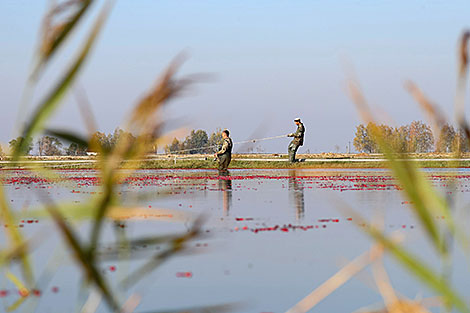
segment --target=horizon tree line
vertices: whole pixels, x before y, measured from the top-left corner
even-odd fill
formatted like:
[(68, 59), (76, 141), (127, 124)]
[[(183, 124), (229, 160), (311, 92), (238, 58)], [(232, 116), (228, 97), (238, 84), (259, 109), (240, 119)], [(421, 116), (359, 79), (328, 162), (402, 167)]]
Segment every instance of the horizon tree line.
[[(76, 143), (72, 142), (66, 148), (62, 141), (56, 137), (48, 135), (44, 135), (34, 142), (33, 138), (24, 138), (20, 136), (9, 141), (9, 149), (11, 153), (23, 140), (27, 141), (26, 149), (20, 153), (23, 155), (31, 155), (35, 147), (38, 156), (86, 156), (88, 152), (99, 152), (91, 147), (80, 146)], [(222, 135), (222, 130), (219, 128), (209, 135), (203, 130), (192, 130), (188, 136), (181, 142), (175, 137), (172, 143), (165, 146), (164, 149), (165, 153), (178, 153), (183, 150), (181, 153), (187, 153), (191, 154), (200, 153), (212, 153), (215, 147), (221, 144), (223, 140)], [(116, 127), (113, 133), (108, 133), (97, 131), (92, 134), (90, 141), (96, 143), (100, 146), (102, 151), (109, 151), (113, 149), (121, 137), (126, 136), (131, 143), (137, 138), (131, 133)], [(0, 155), (5, 155), (1, 145), (0, 147)], [(152, 152), (156, 153), (158, 147), (154, 146)]]
[(197, 130), (192, 130), (188, 136), (184, 140), (180, 141), (175, 137), (172, 142), (164, 147), (165, 153), (190, 154), (197, 154), (212, 153), (222, 144), (223, 140), (222, 133), (222, 129), (218, 128), (214, 131), (209, 136), (206, 131), (201, 129)]
[(414, 121), (409, 124), (397, 127), (393, 127), (383, 124), (379, 125), (372, 123), (366, 125), (362, 124), (357, 126), (353, 143), (354, 147), (358, 152), (371, 153), (380, 153), (379, 149), (374, 138), (374, 133), (373, 129), (377, 129), (379, 134), (391, 147), (395, 151), (401, 153), (423, 153), (436, 152), (440, 153), (463, 152), (470, 152), (470, 147), (465, 135), (461, 129), (456, 130), (451, 124), (444, 124), (438, 131), (437, 135), (434, 134), (430, 126), (420, 121)]
[[(9, 148), (10, 152), (14, 151), (19, 144), (25, 139), (27, 143), (25, 151), (21, 151), (21, 155), (30, 155), (34, 148), (37, 147), (37, 152), (39, 156), (86, 156), (88, 152), (98, 152), (91, 147), (81, 146), (74, 142), (70, 143), (65, 149), (63, 142), (59, 138), (48, 135), (41, 136), (34, 144), (33, 138), (24, 138), (20, 136), (9, 141)], [(116, 144), (121, 136), (128, 136), (131, 140), (135, 140), (135, 137), (129, 132), (127, 132), (119, 128), (116, 128), (113, 133), (106, 134), (106, 133), (97, 131), (91, 135), (91, 141), (98, 143), (102, 150), (107, 151), (111, 150)], [(4, 152), (0, 145), (0, 155), (4, 155)]]
[[(391, 146), (394, 151), (401, 153), (427, 153), (432, 152), (449, 153), (458, 151), (463, 152), (470, 152), (470, 147), (462, 130), (456, 129), (448, 123), (442, 126), (437, 137), (433, 132), (430, 126), (421, 121), (414, 121), (409, 124), (395, 127), (384, 124), (378, 125), (373, 123), (357, 125), (353, 144), (358, 153), (380, 153), (373, 137), (373, 128), (377, 128), (380, 134)], [(80, 146), (76, 143), (70, 143), (66, 148), (60, 139), (46, 134), (34, 142), (32, 138), (25, 139), (21, 136), (9, 141), (9, 149), (11, 153), (22, 140), (27, 140), (26, 150), (22, 151), (22, 155), (30, 155), (35, 146), (39, 156), (85, 156), (89, 152), (97, 152), (92, 148)], [(190, 154), (213, 153), (222, 143), (222, 130), (218, 128), (209, 135), (204, 129), (192, 130), (184, 140), (174, 138), (172, 142), (164, 146), (164, 153)], [(131, 133), (118, 128), (111, 133), (96, 131), (90, 139), (98, 143), (103, 151), (110, 151), (116, 144), (121, 136), (127, 136), (131, 142), (137, 138)], [(6, 154), (0, 145), (0, 155)], [(157, 153), (157, 146), (151, 151)]]

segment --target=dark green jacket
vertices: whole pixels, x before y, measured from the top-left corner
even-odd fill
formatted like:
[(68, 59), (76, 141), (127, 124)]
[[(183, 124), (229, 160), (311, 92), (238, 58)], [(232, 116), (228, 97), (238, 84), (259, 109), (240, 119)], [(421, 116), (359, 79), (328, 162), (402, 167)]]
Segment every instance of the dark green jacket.
[(233, 145), (232, 139), (229, 137), (227, 138), (225, 138), (222, 146), (221, 150), (217, 152), (218, 157), (219, 156), (223, 155), (227, 155), (231, 156), (232, 149)]
[(305, 128), (302, 122), (300, 125), (298, 125), (296, 132), (288, 135), (290, 137), (294, 137), (294, 138), (293, 142), (300, 145), (301, 146), (303, 145), (304, 139)]

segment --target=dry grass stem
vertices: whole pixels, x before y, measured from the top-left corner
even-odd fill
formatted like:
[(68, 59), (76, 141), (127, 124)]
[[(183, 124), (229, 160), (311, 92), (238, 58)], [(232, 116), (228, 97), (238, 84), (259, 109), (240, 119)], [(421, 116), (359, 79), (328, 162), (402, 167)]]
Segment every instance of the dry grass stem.
[(408, 81), (405, 83), (405, 87), (415, 100), (421, 107), (428, 117), (428, 119), (431, 123), (435, 134), (439, 134), (442, 127), (446, 124), (447, 120), (444, 115), (437, 106), (436, 104), (432, 103), (416, 85), (412, 81)]
[(345, 283), (355, 275), (366, 267), (372, 262), (376, 260), (382, 256), (382, 253), (376, 250), (370, 250), (358, 257), (345, 266), (334, 275), (308, 295), (285, 313), (304, 313), (310, 310), (322, 300)]

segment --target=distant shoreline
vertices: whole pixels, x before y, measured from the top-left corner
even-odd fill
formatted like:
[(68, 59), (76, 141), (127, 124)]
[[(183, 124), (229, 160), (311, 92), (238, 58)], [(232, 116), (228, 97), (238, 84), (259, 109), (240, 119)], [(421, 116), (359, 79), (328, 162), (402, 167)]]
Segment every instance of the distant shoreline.
[[(387, 168), (387, 160), (380, 154), (346, 154), (325, 153), (321, 154), (298, 154), (296, 158), (304, 160), (294, 164), (288, 163), (286, 154), (234, 154), (229, 168), (238, 169), (261, 168), (269, 169), (298, 168)], [(218, 166), (213, 156), (208, 154), (178, 155), (171, 155), (160, 154), (156, 155), (149, 155), (142, 160), (123, 163), (123, 168), (166, 169), (214, 169)], [(48, 157), (28, 156), (17, 164), (12, 164), (7, 156), (0, 159), (0, 169), (14, 169), (34, 167), (39, 165), (50, 168), (63, 169), (92, 169), (99, 166), (99, 156), (52, 156)], [(458, 157), (454, 154), (426, 153), (428, 154), (401, 154), (396, 156), (398, 160), (413, 160), (419, 167), (430, 168), (463, 168), (470, 167), (470, 153), (463, 154)]]

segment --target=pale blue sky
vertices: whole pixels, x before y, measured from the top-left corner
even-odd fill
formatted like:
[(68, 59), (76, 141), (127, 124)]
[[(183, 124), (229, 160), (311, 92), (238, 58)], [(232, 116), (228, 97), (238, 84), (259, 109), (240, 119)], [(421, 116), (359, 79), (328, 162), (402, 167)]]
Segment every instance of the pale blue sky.
[[(292, 119), (298, 116), (303, 118), (307, 130), (305, 146), (299, 151), (321, 152), (334, 150), (337, 144), (343, 152), (348, 141), (352, 141), (355, 127), (360, 122), (354, 106), (346, 94), (346, 64), (352, 65), (368, 99), (389, 114), (390, 123), (403, 124), (424, 118), (418, 107), (402, 87), (406, 79), (413, 80), (452, 117), (456, 70), (455, 54), (458, 37), (469, 24), (470, 1), (382, 1), (378, 0), (334, 1), (236, 1), (118, 0), (79, 81), (87, 92), (101, 131), (110, 132), (119, 125), (135, 102), (152, 84), (171, 59), (184, 49), (190, 56), (180, 74), (206, 72), (214, 74), (214, 81), (197, 84), (183, 97), (172, 102), (165, 115), (191, 127), (211, 131), (217, 127), (230, 128), (234, 141), (244, 140), (256, 132), (255, 137), (275, 136), (295, 130)], [(48, 1), (30, 0), (1, 0), (0, 5), (0, 88), (2, 111), (0, 118), (0, 141), (6, 142), (15, 134), (13, 129), (23, 88), (30, 66), (41, 17)], [(73, 97), (68, 97), (52, 122), (53, 126), (83, 129)], [(79, 41), (73, 40), (49, 69), (37, 92), (36, 101), (51, 86), (57, 73), (70, 58)], [(266, 151), (284, 152), (288, 143), (288, 138), (262, 143)]]

